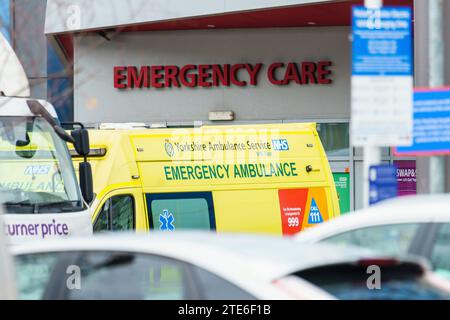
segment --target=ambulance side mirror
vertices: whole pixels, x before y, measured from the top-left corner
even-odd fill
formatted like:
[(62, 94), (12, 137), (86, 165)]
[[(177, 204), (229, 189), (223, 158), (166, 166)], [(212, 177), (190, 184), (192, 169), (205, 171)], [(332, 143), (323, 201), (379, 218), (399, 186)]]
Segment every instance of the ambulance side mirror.
[(75, 150), (78, 154), (84, 158), (84, 161), (79, 163), (79, 180), (81, 192), (84, 199), (89, 205), (94, 199), (95, 195), (93, 189), (93, 178), (92, 169), (90, 164), (87, 160), (90, 150), (89, 133), (82, 123), (76, 122), (67, 122), (62, 125), (68, 125), (72, 126), (76, 125), (81, 128), (72, 130), (70, 135), (73, 139), (73, 143)]
[(94, 197), (93, 184), (92, 170), (91, 166), (89, 162), (83, 162), (79, 163), (79, 175), (80, 187), (84, 200), (89, 204), (93, 201)]
[(73, 137), (74, 141), (74, 147), (76, 151), (79, 155), (83, 157), (87, 157), (89, 155), (90, 149), (89, 138), (89, 134), (87, 129), (81, 128), (82, 129), (78, 129), (71, 131), (71, 136)]

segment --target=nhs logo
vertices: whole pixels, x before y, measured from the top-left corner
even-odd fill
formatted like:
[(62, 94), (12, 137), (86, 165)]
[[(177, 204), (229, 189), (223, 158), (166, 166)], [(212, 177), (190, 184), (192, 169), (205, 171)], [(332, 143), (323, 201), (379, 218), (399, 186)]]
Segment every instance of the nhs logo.
[(24, 172), (25, 175), (45, 175), (49, 174), (51, 167), (50, 165), (29, 165), (31, 166), (27, 166)]
[(289, 150), (289, 146), (288, 141), (287, 139), (278, 139), (276, 140), (272, 140), (273, 149), (276, 151), (287, 151)]

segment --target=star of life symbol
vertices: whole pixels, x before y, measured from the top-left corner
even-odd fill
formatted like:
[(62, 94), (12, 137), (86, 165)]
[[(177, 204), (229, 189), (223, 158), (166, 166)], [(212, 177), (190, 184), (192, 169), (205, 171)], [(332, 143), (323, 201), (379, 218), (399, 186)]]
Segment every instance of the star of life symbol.
[(162, 214), (160, 214), (159, 218), (160, 226), (160, 230), (163, 231), (174, 231), (175, 229), (174, 223), (175, 219), (172, 213), (168, 212), (170, 211), (166, 209), (164, 209)]

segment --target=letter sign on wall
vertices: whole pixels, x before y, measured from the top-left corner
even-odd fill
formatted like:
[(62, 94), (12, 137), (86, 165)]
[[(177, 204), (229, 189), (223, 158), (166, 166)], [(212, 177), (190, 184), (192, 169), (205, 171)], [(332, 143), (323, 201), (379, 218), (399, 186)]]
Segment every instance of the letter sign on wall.
[[(172, 65), (137, 66), (115, 66), (113, 70), (114, 74), (114, 88), (119, 89), (152, 88), (159, 89), (163, 88), (182, 87), (194, 88), (197, 87), (207, 88), (214, 87), (227, 87), (234, 86), (238, 87), (257, 86), (259, 77), (264, 68), (264, 64), (260, 63), (252, 64), (246, 63), (244, 64), (206, 64), (196, 65), (190, 64), (180, 67)], [(288, 63), (283, 63), (277, 62), (270, 64), (265, 72), (268, 82), (276, 86), (284, 86), (292, 84), (301, 85), (325, 85), (332, 84), (332, 61), (323, 61), (315, 62), (307, 61), (299, 63), (292, 62)]]

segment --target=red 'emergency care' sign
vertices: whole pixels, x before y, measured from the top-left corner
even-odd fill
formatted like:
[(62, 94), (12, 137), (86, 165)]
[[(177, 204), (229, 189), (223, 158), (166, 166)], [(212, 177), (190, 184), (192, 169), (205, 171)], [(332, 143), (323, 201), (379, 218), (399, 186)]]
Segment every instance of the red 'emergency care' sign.
[(239, 87), (252, 86), (257, 86), (260, 74), (264, 72), (270, 83), (277, 86), (283, 86), (291, 84), (304, 85), (313, 85), (315, 84), (324, 85), (332, 83), (332, 78), (331, 61), (320, 61), (318, 62), (284, 63), (278, 62), (270, 64), (265, 71), (265, 67), (263, 63), (249, 64), (202, 64), (198, 65), (190, 64), (181, 67), (173, 65), (135, 66), (115, 66), (113, 71), (114, 73), (114, 87), (117, 89), (150, 88), (161, 89), (159, 88), (188, 87), (190, 88), (199, 87), (207, 88), (212, 87), (224, 87), (235, 86)]

